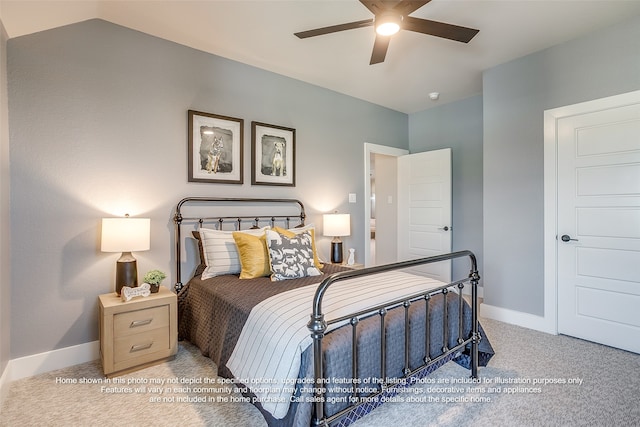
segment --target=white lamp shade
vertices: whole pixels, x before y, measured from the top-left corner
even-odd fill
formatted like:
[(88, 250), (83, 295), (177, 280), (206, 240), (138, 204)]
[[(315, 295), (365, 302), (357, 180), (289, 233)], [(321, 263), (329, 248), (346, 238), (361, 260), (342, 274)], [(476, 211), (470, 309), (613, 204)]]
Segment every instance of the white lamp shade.
[(132, 218), (126, 217), (124, 218), (102, 218), (102, 227), (101, 251), (106, 252), (123, 252), (144, 251), (150, 249), (150, 218)]
[(338, 237), (343, 236), (350, 236), (350, 214), (324, 214), (323, 217), (323, 235), (326, 236)]

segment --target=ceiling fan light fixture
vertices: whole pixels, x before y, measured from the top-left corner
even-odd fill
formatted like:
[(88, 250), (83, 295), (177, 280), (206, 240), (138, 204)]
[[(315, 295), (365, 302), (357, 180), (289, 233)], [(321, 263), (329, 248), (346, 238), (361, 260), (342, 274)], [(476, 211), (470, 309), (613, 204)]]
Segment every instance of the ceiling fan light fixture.
[(393, 12), (383, 12), (375, 18), (375, 29), (377, 34), (384, 36), (389, 36), (397, 33), (400, 29), (403, 16)]

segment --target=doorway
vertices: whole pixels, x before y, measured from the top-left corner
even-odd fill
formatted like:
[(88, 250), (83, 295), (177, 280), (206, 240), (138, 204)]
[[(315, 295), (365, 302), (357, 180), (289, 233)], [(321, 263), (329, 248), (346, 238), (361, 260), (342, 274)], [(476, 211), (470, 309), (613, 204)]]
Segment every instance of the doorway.
[[(389, 183), (396, 183), (396, 175), (394, 170), (389, 166), (385, 160), (394, 159), (400, 156), (408, 154), (408, 150), (364, 142), (365, 196), (364, 234), (365, 238), (364, 246), (365, 250), (364, 263), (367, 267), (376, 265), (376, 258), (382, 259), (383, 253), (379, 253), (379, 248), (391, 244), (395, 249), (396, 222), (387, 222), (384, 217), (388, 212), (385, 208), (382, 212), (378, 209), (381, 203), (388, 205), (389, 200), (386, 193), (382, 201), (376, 193), (383, 194), (377, 190), (384, 190)], [(392, 196), (391, 203), (395, 206), (396, 197)], [(383, 218), (376, 214), (377, 209)], [(375, 163), (378, 158), (378, 164)]]
[[(365, 143), (365, 243), (365, 266), (370, 266), (430, 256), (451, 251), (452, 237), (451, 211), (452, 207), (451, 182), (451, 148), (410, 154), (405, 150)], [(451, 278), (451, 261), (444, 261), (426, 266), (421, 273), (446, 282)]]

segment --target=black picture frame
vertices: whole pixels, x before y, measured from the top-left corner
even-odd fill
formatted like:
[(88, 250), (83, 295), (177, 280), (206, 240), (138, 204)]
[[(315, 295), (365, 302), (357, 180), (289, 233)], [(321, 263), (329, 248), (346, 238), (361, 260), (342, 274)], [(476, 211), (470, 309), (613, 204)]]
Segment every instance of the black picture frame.
[(295, 154), (296, 130), (292, 128), (252, 121), (252, 140), (251, 151), (252, 185), (295, 186), (296, 165)]
[(243, 184), (243, 153), (244, 119), (191, 110), (188, 111), (188, 182), (220, 183), (229, 184)]

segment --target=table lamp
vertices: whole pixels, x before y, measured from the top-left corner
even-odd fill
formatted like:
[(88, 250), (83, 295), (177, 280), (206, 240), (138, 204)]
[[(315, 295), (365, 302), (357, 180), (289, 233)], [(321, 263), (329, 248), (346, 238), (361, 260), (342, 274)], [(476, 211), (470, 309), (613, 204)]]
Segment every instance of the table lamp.
[(117, 259), (115, 288), (116, 294), (120, 295), (123, 286), (132, 287), (138, 287), (137, 274), (137, 262), (131, 253), (134, 251), (142, 251), (150, 249), (150, 218), (131, 218), (127, 215), (123, 218), (102, 218), (102, 228), (101, 251), (106, 252), (122, 252), (121, 258)]
[(331, 263), (343, 263), (343, 251), (341, 237), (350, 235), (350, 214), (340, 214), (334, 213), (332, 214), (323, 214), (323, 235), (333, 237), (331, 244)]

